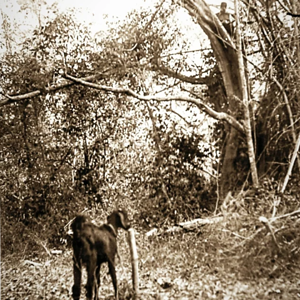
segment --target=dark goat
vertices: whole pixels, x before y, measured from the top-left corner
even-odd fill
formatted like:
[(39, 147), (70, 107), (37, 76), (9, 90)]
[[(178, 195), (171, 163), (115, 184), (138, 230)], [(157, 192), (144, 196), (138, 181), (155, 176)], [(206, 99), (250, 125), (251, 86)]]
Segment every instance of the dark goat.
[(82, 265), (85, 265), (87, 269), (87, 276), (86, 295), (88, 300), (98, 300), (98, 288), (100, 285), (100, 273), (101, 263), (108, 262), (109, 271), (115, 291), (115, 298), (118, 300), (118, 291), (115, 267), (115, 256), (117, 252), (117, 245), (116, 241), (118, 228), (122, 228), (126, 230), (130, 229), (129, 220), (127, 214), (124, 210), (117, 210), (107, 217), (107, 224), (104, 224), (100, 227), (93, 224), (88, 217), (81, 215), (77, 216), (72, 224), (73, 235), (74, 271), (73, 299), (78, 300), (80, 299)]

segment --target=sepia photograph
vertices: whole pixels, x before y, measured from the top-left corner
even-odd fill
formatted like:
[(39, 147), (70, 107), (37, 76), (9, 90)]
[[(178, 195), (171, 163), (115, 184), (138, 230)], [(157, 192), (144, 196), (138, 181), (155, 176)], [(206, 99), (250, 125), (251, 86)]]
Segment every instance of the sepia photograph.
[(0, 0), (0, 164), (1, 300), (193, 300), (197, 299), (238, 300), (300, 300), (300, 0), (6, 0)]

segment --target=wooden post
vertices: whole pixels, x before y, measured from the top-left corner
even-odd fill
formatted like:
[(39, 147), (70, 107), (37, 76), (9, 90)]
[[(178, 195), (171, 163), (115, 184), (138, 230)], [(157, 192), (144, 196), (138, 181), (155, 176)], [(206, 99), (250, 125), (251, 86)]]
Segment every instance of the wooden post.
[(138, 257), (136, 245), (134, 229), (132, 228), (131, 227), (128, 231), (128, 241), (130, 249), (131, 256), (132, 270), (133, 293), (133, 299), (138, 299), (139, 293), (139, 287), (138, 268)]

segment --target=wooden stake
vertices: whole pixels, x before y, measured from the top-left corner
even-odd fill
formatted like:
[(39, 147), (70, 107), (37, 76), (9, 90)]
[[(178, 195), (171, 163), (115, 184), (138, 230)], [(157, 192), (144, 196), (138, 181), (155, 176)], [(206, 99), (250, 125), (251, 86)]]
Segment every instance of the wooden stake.
[(136, 244), (135, 237), (134, 229), (132, 228), (131, 227), (128, 231), (128, 241), (130, 249), (131, 254), (132, 272), (133, 291), (134, 295), (133, 294), (133, 299), (138, 299), (139, 293), (139, 287), (138, 268), (138, 257)]

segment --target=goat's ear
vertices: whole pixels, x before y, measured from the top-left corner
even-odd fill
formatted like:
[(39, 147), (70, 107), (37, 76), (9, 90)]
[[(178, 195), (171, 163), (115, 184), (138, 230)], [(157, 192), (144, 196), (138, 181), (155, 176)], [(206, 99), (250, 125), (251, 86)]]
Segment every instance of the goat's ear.
[(121, 224), (124, 229), (126, 229), (129, 227), (128, 220), (127, 214), (126, 216), (124, 212), (125, 211), (120, 210), (118, 210), (118, 216), (119, 214)]

